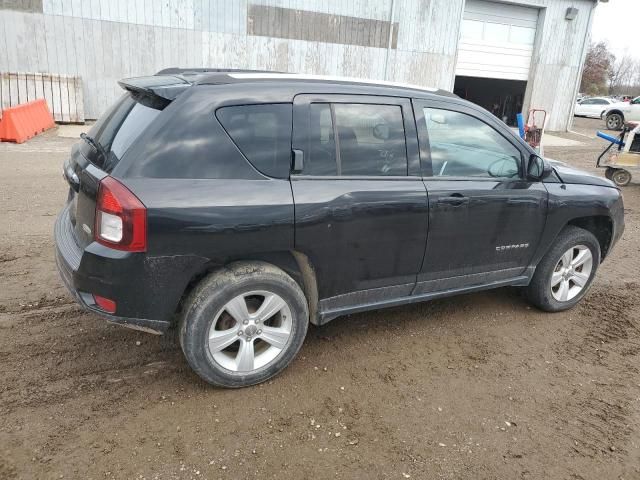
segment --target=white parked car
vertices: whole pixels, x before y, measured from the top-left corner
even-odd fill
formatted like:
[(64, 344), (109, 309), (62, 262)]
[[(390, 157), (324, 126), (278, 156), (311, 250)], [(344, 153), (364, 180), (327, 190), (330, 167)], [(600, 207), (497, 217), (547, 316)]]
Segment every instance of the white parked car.
[(625, 122), (633, 121), (637, 122), (640, 121), (640, 96), (634, 99), (630, 102), (617, 102), (609, 105), (603, 115), (607, 128), (611, 130), (621, 130)]
[(603, 113), (609, 109), (611, 105), (616, 104), (615, 100), (602, 97), (596, 97), (592, 98), (586, 98), (581, 100), (575, 105), (574, 116), (583, 116), (593, 118), (602, 118)]

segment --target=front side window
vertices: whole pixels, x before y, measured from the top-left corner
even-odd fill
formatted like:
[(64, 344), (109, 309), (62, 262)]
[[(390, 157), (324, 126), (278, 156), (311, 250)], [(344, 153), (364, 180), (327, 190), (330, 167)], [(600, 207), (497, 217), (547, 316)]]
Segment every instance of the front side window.
[(303, 174), (311, 175), (366, 176), (407, 176), (407, 159), (406, 144), (402, 110), (399, 105), (383, 105), (340, 103), (335, 104), (323, 103), (313, 103), (309, 110), (310, 120), (309, 143), (307, 157)]
[(521, 160), (521, 155), (519, 150), (494, 129), (482, 121), (467, 114), (446, 110), (430, 108), (424, 108), (424, 114), (430, 146), (432, 167), (434, 176), (448, 177), (476, 177), (499, 178), (514, 178), (519, 176)]
[(291, 158), (292, 104), (260, 104), (258, 105), (249, 105), (224, 107), (217, 110), (216, 116), (235, 144), (254, 167), (265, 175), (278, 178), (288, 178), (290, 170)]

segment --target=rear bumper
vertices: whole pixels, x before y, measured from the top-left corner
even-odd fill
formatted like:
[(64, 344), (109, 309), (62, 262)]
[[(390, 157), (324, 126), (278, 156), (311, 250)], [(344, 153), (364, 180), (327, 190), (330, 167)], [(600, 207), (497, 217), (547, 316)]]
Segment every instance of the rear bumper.
[(163, 334), (170, 326), (170, 322), (165, 321), (117, 316), (106, 312), (97, 307), (92, 294), (80, 291), (75, 288), (73, 281), (73, 277), (74, 273), (61, 255), (59, 250), (56, 251), (56, 263), (60, 276), (68, 290), (79, 304), (86, 310), (98, 314), (110, 322), (118, 324), (123, 326), (156, 334)]
[[(56, 265), (61, 278), (66, 287), (80, 305), (87, 310), (97, 314), (114, 323), (152, 333), (162, 334), (170, 327), (172, 318), (188, 280), (181, 281), (181, 276), (176, 272), (166, 268), (173, 266), (168, 262), (163, 262), (162, 257), (149, 260), (145, 254), (121, 252), (93, 243), (83, 249), (76, 242), (67, 208), (64, 208), (54, 226)], [(93, 293), (116, 301), (117, 307), (114, 315), (100, 309), (95, 302)]]

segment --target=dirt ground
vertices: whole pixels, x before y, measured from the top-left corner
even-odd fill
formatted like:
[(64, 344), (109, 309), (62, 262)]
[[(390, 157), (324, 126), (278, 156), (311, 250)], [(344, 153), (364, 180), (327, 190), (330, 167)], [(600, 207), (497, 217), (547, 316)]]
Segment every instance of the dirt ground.
[[(60, 283), (54, 267), (52, 233), (55, 216), (65, 201), (67, 188), (61, 177), (61, 165), (73, 141), (49, 133), (20, 146), (0, 144), (0, 400), (0, 479), (143, 479), (341, 478), (346, 479), (640, 479), (640, 186), (636, 183), (624, 189), (627, 227), (622, 240), (601, 268), (589, 296), (574, 310), (550, 315), (529, 307), (516, 289), (503, 289), (336, 319), (324, 328), (311, 328), (300, 355), (282, 375), (262, 386), (232, 391), (211, 388), (192, 373), (172, 340), (115, 327), (76, 306)], [(546, 155), (591, 170), (603, 141), (576, 135), (565, 136), (584, 143), (579, 147), (547, 149)], [(592, 137), (600, 121), (578, 120), (576, 129)]]

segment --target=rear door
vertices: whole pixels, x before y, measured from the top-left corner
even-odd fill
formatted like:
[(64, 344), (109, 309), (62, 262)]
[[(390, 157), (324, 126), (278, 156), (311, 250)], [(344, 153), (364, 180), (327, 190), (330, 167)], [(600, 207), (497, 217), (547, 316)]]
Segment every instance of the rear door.
[(608, 100), (602, 99), (592, 99), (592, 103), (589, 107), (588, 111), (588, 115), (595, 118), (599, 118), (602, 114), (607, 109), (610, 104)]
[(504, 281), (523, 275), (535, 250), (545, 224), (547, 204), (547, 191), (542, 183), (527, 180), (523, 170), (526, 150), (504, 131), (508, 127), (497, 125), (499, 121), (470, 108), (437, 101), (415, 101), (416, 120), (421, 148), (425, 162), (424, 181), (429, 195), (429, 232), (423, 265), (418, 278), (416, 294)]
[(582, 101), (576, 109), (576, 113), (579, 115), (588, 116), (593, 116), (596, 109), (597, 108), (595, 104), (596, 99), (587, 99)]
[(309, 257), (316, 271), (322, 308), (328, 309), (409, 295), (414, 287), (424, 252), (427, 231), (428, 209), (426, 191), (419, 175), (419, 155), (411, 104), (408, 99), (353, 95), (300, 95), (294, 99), (293, 149), (305, 158), (303, 168), (290, 176), (295, 205), (295, 248)]

